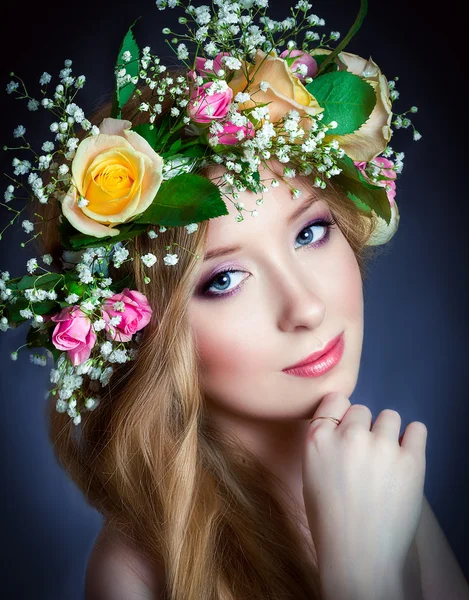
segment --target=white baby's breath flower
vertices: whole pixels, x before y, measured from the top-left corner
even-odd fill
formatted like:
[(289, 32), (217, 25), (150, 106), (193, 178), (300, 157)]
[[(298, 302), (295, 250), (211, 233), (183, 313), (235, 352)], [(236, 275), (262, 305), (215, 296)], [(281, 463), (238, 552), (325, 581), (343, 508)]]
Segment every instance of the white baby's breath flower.
[(198, 229), (198, 224), (196, 223), (192, 223), (187, 225), (186, 224), (185, 228), (189, 234), (193, 233), (194, 232)]
[(26, 264), (28, 273), (33, 274), (34, 272), (38, 267), (37, 259), (36, 258), (32, 258), (28, 260)]
[(166, 266), (169, 266), (177, 264), (178, 260), (178, 256), (177, 254), (173, 254), (168, 253), (163, 259)]
[(21, 315), (24, 319), (28, 319), (33, 317), (34, 316), (32, 311), (28, 308), (24, 309), (22, 309), (19, 311), (20, 317)]
[(93, 398), (89, 397), (91, 398), (87, 398), (84, 404), (87, 409), (90, 410), (90, 411), (95, 409), (99, 404), (100, 403), (98, 399), (97, 398)]
[(157, 258), (154, 254), (150, 253), (147, 254), (142, 256), (141, 255), (141, 260), (147, 267), (151, 267), (156, 263), (157, 259)]
[(39, 106), (39, 102), (38, 101), (34, 99), (30, 99), (27, 106), (29, 111), (37, 111)]
[(24, 135), (26, 131), (25, 127), (21, 125), (19, 125), (14, 129), (13, 134), (14, 137), (17, 138), (24, 136)]
[(7, 93), (10, 94), (14, 91), (19, 87), (19, 83), (14, 81), (10, 81), (7, 86), (6, 89)]
[(44, 254), (42, 257), (42, 261), (47, 265), (51, 265), (52, 261), (53, 263), (53, 256), (52, 258), (51, 254)]
[(80, 306), (85, 311), (93, 311), (95, 307), (94, 303), (90, 300), (85, 300), (87, 301), (82, 302)]
[(44, 72), (40, 78), (39, 81), (40, 85), (43, 86), (50, 82), (51, 80), (52, 79), (50, 74), (46, 72)]
[(100, 377), (100, 382), (103, 387), (107, 385), (109, 382), (113, 373), (113, 368), (110, 366), (103, 371)]
[(31, 233), (33, 230), (34, 232), (34, 225), (31, 221), (27, 220), (23, 220), (22, 222), (22, 226), (24, 230), (27, 233)]
[(113, 349), (111, 341), (107, 341), (100, 345), (100, 351), (101, 355), (105, 358), (107, 358), (112, 351)]
[(149, 230), (148, 233), (148, 235), (150, 239), (154, 239), (158, 237), (158, 234), (153, 230)]
[(125, 310), (125, 306), (124, 302), (120, 301), (117, 301), (113, 303), (113, 306), (114, 310), (121, 312), (124, 312)]
[(65, 301), (69, 304), (74, 304), (79, 301), (80, 296), (75, 293), (71, 293), (73, 294), (69, 294), (65, 299)]

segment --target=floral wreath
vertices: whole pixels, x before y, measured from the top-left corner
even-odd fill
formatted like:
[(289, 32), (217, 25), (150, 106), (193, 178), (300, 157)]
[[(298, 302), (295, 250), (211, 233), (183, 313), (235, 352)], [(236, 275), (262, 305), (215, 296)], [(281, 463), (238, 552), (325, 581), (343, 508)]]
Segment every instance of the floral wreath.
[[(343, 51), (361, 25), (368, 6), (365, 0), (348, 34), (333, 48), (330, 44), (340, 39), (340, 32), (318, 33), (325, 23), (305, 0), (299, 0), (282, 22), (267, 17), (268, 0), (214, 0), (213, 5), (194, 6), (191, 0), (156, 0), (158, 10), (181, 8), (184, 15), (177, 21), (188, 30), (178, 34), (165, 27), (166, 42), (185, 68), (184, 74), (172, 75), (147, 46), (140, 51), (130, 26), (117, 57), (112, 115), (94, 127), (74, 99), (85, 85), (85, 75), (72, 76), (72, 60), (66, 60), (54, 90), (50, 90), (51, 75), (46, 72), (39, 79), (41, 101), (30, 96), (23, 81), (14, 74), (5, 91), (27, 101), (29, 111), (48, 110), (54, 119), (49, 128), (54, 141), (45, 141), (31, 161), (15, 157), (2, 205), (15, 214), (6, 227), (18, 223), (29, 202), (58, 203), (60, 239), (64, 250), (60, 271), (49, 271), (53, 258), (48, 254), (27, 260), (27, 275), (11, 278), (9, 272), (0, 272), (0, 332), (28, 321), (27, 342), (10, 355), (15, 361), (21, 347), (37, 348), (31, 362), (45, 366), (49, 357), (55, 361), (50, 376), (57, 411), (66, 412), (77, 426), (82, 412), (97, 408), (103, 387), (108, 386), (116, 365), (136, 358), (142, 330), (151, 320), (152, 310), (145, 295), (128, 287), (128, 280), (113, 281), (107, 269), (110, 264), (117, 268), (130, 259), (128, 247), (138, 235), (153, 238), (168, 228), (185, 227), (188, 233), (196, 231), (200, 222), (228, 214), (224, 198), (233, 203), (238, 212), (236, 221), (244, 221), (243, 211), (258, 217), (258, 210), (245, 211), (238, 194), (247, 189), (259, 195), (257, 206), (263, 205), (263, 194), (283, 180), (297, 199), (301, 193), (288, 182), (297, 175), (315, 174), (314, 185), (324, 189), (332, 176), (365, 217), (376, 220), (376, 228), (367, 244), (386, 244), (398, 229), (399, 215), (395, 197), (396, 176), (402, 171), (404, 154), (394, 152), (389, 145), (393, 129), (412, 127), (414, 141), (422, 137), (408, 117), (417, 107), (400, 114), (392, 113), (392, 102), (399, 97), (394, 80), (388, 81), (374, 61)], [(273, 175), (268, 186), (258, 171), (272, 157), (283, 163), (283, 177)], [(138, 102), (138, 112), (149, 117), (139, 126), (122, 118), (122, 110), (129, 101)], [(222, 164), (226, 170), (217, 184), (195, 171), (210, 164)], [(146, 284), (158, 257), (150, 253), (138, 256)], [(24, 126), (16, 126), (12, 135), (24, 142), (21, 146), (4, 150), (31, 151)], [(35, 222), (25, 219), (20, 223), (30, 242), (40, 235)], [(175, 243), (166, 247), (165, 266), (177, 264), (178, 254), (170, 251)], [(141, 86), (151, 89), (151, 98), (143, 102)]]

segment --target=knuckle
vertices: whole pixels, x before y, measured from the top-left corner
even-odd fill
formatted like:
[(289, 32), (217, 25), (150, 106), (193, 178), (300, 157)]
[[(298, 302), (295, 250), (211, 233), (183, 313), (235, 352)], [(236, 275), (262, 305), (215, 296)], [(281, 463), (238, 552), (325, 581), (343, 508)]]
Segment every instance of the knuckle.
[(345, 427), (342, 434), (345, 441), (354, 443), (364, 439), (365, 430), (362, 425), (353, 423)]

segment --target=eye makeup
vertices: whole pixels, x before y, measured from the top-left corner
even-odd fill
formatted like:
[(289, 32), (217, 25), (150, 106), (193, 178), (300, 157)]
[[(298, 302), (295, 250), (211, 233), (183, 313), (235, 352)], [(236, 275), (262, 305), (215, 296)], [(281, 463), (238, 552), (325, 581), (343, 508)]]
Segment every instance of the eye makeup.
[[(208, 291), (223, 275), (225, 280), (229, 279), (228, 286), (234, 278), (231, 274), (248, 273), (231, 264), (231, 266), (223, 268), (210, 275), (208, 279), (200, 286), (198, 295), (207, 298), (224, 298), (231, 296), (239, 291), (249, 276), (245, 277), (236, 287), (227, 292), (218, 292)], [(314, 227), (320, 227), (324, 229), (324, 233), (320, 239), (312, 243), (306, 239), (306, 244), (300, 244), (299, 248), (315, 249), (320, 247), (328, 241), (330, 237), (331, 229), (338, 223), (330, 213), (328, 215), (315, 219), (307, 223), (299, 232), (296, 239), (304, 232), (306, 232)]]

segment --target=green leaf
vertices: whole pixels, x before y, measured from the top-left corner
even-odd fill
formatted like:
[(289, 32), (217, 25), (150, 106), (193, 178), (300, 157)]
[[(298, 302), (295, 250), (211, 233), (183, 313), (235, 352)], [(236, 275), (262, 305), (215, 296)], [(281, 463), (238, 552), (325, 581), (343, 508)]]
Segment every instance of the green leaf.
[[(328, 56), (328, 54), (316, 54), (312, 56), (315, 60), (318, 66), (318, 67), (320, 71), (321, 66), (324, 61)], [(329, 63), (329, 64), (324, 70), (322, 74), (325, 74), (325, 72), (330, 72), (337, 71), (339, 67), (336, 63)]]
[(182, 141), (179, 137), (170, 147), (168, 153), (170, 155), (179, 153), (178, 152), (182, 146)]
[(366, 15), (367, 11), (367, 0), (361, 0), (359, 12), (355, 20), (355, 21), (346, 35), (331, 53), (327, 57), (322, 63), (317, 75), (318, 76), (322, 75), (326, 70), (328, 66), (335, 58), (340, 52), (342, 52), (350, 41), (359, 30)]
[(173, 227), (186, 225), (203, 221), (212, 218), (229, 214), (218, 187), (213, 182), (202, 176), (194, 174), (182, 174), (163, 182), (153, 202), (148, 208), (136, 221), (137, 223), (154, 224)]
[[(391, 207), (385, 190), (382, 186), (377, 186), (365, 179), (363, 175), (348, 156), (345, 156), (336, 162), (343, 172), (338, 175), (334, 176), (334, 182), (338, 183), (346, 191), (348, 196), (362, 212), (369, 214), (371, 208), (377, 215), (385, 220), (389, 225), (391, 217)], [(363, 207), (364, 204), (368, 209)]]
[(349, 191), (347, 195), (355, 204), (361, 211), (371, 216), (372, 210), (368, 205), (363, 202), (356, 196), (351, 192)]
[(146, 227), (142, 226), (136, 226), (134, 222), (116, 226), (120, 232), (117, 236), (107, 236), (102, 238), (98, 238), (84, 234), (78, 234), (70, 236), (69, 240), (70, 244), (70, 249), (75, 250), (99, 246), (112, 245), (120, 241), (131, 239), (145, 231)]
[(321, 107), (325, 109), (323, 120), (325, 124), (336, 121), (339, 127), (331, 131), (330, 135), (342, 135), (352, 133), (360, 128), (369, 117), (376, 103), (376, 95), (372, 86), (359, 76), (347, 71), (338, 71), (325, 74), (315, 79), (305, 87), (316, 99)]
[[(8, 305), (7, 309), (10, 321), (17, 322), (27, 321), (24, 317), (19, 314), (20, 310), (30, 307), (30, 301), (25, 298), (20, 298), (12, 305)], [(31, 309), (35, 314), (44, 315), (44, 314), (58, 312), (58, 302), (51, 300), (40, 302), (36, 302), (31, 305)]]
[(53, 288), (63, 277), (61, 274), (51, 273), (46, 274), (34, 276), (25, 276), (21, 278), (17, 285), (17, 290), (23, 290), (34, 287), (38, 289), (49, 290)]
[(132, 130), (143, 137), (150, 145), (154, 150), (156, 144), (157, 136), (157, 132), (156, 128), (150, 129), (150, 123), (143, 123), (132, 128)]
[[(116, 73), (124, 67), (127, 74), (134, 78), (139, 72), (139, 65), (140, 57), (139, 48), (134, 38), (132, 29), (135, 25), (135, 21), (130, 27), (122, 43), (115, 66)], [(117, 87), (117, 73), (116, 76), (116, 84), (113, 102), (112, 113), (112, 117), (120, 119), (122, 110), (136, 88), (135, 84), (130, 82), (120, 88)], [(127, 51), (131, 52), (131, 59), (128, 63), (123, 60), (123, 54)]]
[(26, 338), (26, 342), (30, 348), (45, 348), (51, 351), (55, 360), (57, 360), (62, 352), (54, 346), (51, 340), (51, 335), (49, 329), (41, 330), (31, 327), (28, 332)]

